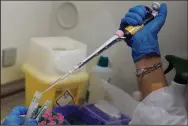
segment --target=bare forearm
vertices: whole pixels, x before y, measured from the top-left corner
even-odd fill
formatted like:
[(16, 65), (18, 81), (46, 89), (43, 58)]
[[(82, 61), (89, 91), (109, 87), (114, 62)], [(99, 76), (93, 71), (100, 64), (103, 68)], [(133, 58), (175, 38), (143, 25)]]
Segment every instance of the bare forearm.
[[(147, 74), (143, 74), (145, 75), (141, 77), (137, 77), (137, 81), (138, 81), (139, 88), (142, 94), (143, 99), (144, 98), (151, 93), (151, 92), (163, 87), (167, 86), (167, 84), (163, 71), (162, 67), (159, 68)], [(160, 57), (156, 56), (147, 56), (145, 57), (140, 60), (136, 62), (136, 69), (145, 68), (143, 67), (153, 66), (151, 65), (156, 64), (160, 63)]]

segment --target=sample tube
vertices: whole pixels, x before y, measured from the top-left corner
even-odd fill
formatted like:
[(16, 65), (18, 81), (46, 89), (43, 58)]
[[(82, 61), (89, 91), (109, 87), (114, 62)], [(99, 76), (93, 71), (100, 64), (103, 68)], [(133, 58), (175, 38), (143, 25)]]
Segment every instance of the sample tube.
[(34, 110), (38, 107), (41, 96), (42, 98), (42, 93), (38, 91), (36, 91), (34, 95), (31, 103), (28, 109), (27, 113), (25, 117), (24, 124), (30, 119)]
[(36, 120), (39, 121), (39, 120), (43, 115), (44, 113), (51, 104), (52, 102), (48, 100), (47, 100), (43, 106), (41, 107), (40, 111), (37, 115)]

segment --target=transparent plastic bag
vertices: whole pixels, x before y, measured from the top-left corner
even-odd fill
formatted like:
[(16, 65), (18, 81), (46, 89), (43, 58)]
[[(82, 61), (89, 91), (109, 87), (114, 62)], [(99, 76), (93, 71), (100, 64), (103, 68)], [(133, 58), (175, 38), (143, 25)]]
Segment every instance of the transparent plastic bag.
[(184, 85), (178, 84), (174, 82), (172, 82), (170, 86), (163, 88), (153, 92), (142, 101), (137, 107), (134, 112), (132, 117), (132, 121), (128, 124), (131, 125), (187, 125), (187, 118), (186, 101), (187, 95), (186, 88), (188, 88)]

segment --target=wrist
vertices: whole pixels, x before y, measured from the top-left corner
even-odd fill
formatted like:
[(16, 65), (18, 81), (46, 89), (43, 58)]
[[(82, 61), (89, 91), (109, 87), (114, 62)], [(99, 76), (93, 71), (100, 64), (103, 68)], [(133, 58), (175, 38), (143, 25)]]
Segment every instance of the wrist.
[(145, 52), (141, 52), (143, 53), (139, 52), (140, 53), (136, 52), (132, 51), (132, 54), (133, 60), (135, 63), (141, 60), (147, 58), (148, 60), (150, 56), (150, 58), (153, 57), (160, 57), (160, 51), (158, 50), (150, 49)]
[(161, 60), (160, 56), (151, 54), (152, 55), (147, 55), (143, 57), (137, 61), (135, 62), (136, 68), (137, 69), (138, 69), (150, 66), (154, 64), (157, 64), (161, 62)]

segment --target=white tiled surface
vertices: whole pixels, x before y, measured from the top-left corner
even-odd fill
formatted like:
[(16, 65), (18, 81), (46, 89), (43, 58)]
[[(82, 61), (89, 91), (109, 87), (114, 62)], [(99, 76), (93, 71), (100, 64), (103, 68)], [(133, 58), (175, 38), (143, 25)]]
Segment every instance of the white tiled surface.
[(5, 98), (1, 99), (1, 120), (10, 112), (13, 107), (20, 105), (24, 105), (25, 93), (26, 92), (21, 92), (16, 94), (15, 94), (11, 96), (9, 96)]

